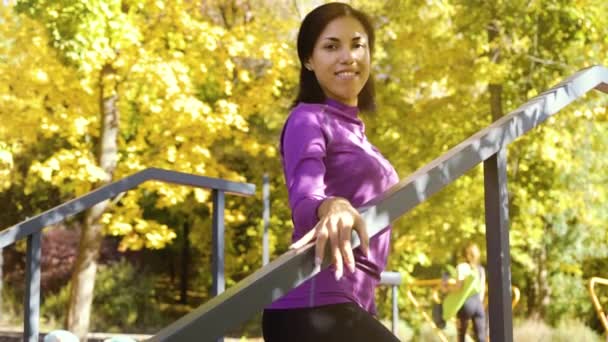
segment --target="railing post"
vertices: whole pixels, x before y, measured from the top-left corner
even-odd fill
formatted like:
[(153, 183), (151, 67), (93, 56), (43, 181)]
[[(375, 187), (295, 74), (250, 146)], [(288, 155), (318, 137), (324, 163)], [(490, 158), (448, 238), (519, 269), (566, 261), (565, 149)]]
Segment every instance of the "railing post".
[(269, 198), (270, 194), (269, 177), (266, 172), (263, 177), (263, 249), (262, 253), (263, 259), (263, 265), (268, 264), (269, 260), (269, 239), (268, 232), (270, 216), (270, 200)]
[(506, 167), (507, 157), (506, 146), (502, 146), (496, 154), (484, 161), (484, 177), (485, 201), (487, 255), (490, 337), (491, 342), (509, 342), (513, 341), (511, 294), (510, 254), (509, 237), (508, 203), (507, 177)]
[(398, 325), (399, 314), (398, 309), (398, 285), (394, 285), (390, 288), (392, 288), (392, 332), (395, 336), (397, 335)]
[[(220, 190), (214, 189), (212, 193), (213, 201), (212, 227), (213, 253), (213, 280), (212, 293), (214, 297), (224, 292), (225, 288), (224, 269), (224, 248), (225, 244), (224, 233), (224, 221), (225, 199), (225, 193)], [(223, 342), (223, 338), (218, 338), (216, 342)]]
[(399, 313), (398, 304), (398, 287), (400, 286), (402, 279), (400, 272), (385, 271), (381, 273), (380, 285), (386, 285), (391, 286), (392, 296), (392, 332), (396, 337), (398, 330)]
[(212, 292), (213, 296), (217, 296), (225, 290), (224, 269), (224, 219), (225, 199), (225, 195), (223, 191), (214, 189), (212, 193), (213, 199), (212, 229), (213, 251), (213, 276), (214, 274)]
[(27, 236), (26, 268), (26, 282), (24, 302), (24, 327), (23, 340), (29, 342), (38, 342), (39, 338), (39, 317), (40, 295), (40, 283), (41, 273), (40, 269), (41, 257), (41, 231)]

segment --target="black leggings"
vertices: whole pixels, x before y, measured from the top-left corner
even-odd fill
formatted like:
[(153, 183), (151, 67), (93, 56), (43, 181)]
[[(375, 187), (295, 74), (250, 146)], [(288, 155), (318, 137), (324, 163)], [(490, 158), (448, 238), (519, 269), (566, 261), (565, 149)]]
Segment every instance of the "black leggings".
[(479, 342), (485, 342), (486, 338), (485, 323), (485, 313), (483, 304), (479, 295), (473, 295), (467, 299), (457, 314), (459, 322), (458, 327), (458, 341), (461, 342), (465, 341), (465, 336), (469, 320), (472, 320), (476, 339)]
[(265, 310), (263, 314), (263, 335), (266, 342), (300, 342), (346, 341), (350, 342), (363, 341), (383, 342), (388, 341), (400, 341), (373, 316), (354, 303), (342, 303), (310, 308)]

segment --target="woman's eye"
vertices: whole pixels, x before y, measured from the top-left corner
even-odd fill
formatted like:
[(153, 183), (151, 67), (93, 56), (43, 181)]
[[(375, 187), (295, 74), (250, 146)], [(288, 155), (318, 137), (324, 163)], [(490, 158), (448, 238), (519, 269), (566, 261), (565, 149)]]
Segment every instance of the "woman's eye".
[(326, 44), (325, 49), (329, 50), (333, 50), (337, 48), (338, 47), (334, 44), (329, 44), (331, 45), (327, 45)]
[(354, 45), (356, 46), (354, 47), (359, 48), (364, 48), (366, 45), (362, 43), (358, 43)]

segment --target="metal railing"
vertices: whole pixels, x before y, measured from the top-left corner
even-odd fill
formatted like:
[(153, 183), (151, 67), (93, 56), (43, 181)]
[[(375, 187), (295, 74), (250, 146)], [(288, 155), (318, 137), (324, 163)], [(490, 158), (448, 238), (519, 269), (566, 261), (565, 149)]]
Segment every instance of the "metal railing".
[(134, 188), (145, 181), (152, 180), (182, 185), (212, 189), (213, 207), (213, 221), (212, 225), (213, 243), (213, 291), (215, 295), (224, 291), (224, 202), (225, 193), (241, 195), (253, 195), (256, 187), (252, 184), (235, 182), (155, 168), (148, 168), (97, 189), (6, 229), (0, 232), (0, 251), (5, 247), (22, 239), (27, 238), (26, 265), (26, 284), (24, 300), (24, 324), (23, 341), (38, 342), (39, 326), (40, 286), (41, 238), (43, 228), (58, 223), (91, 207), (96, 204), (115, 197), (124, 192)]
[[(578, 98), (593, 89), (608, 93), (608, 69), (601, 66), (593, 66), (580, 71), (506, 115), (451, 149), (398, 183), (367, 206), (359, 209), (368, 227), (368, 234), (371, 238), (392, 222), (448, 185), (479, 164), (484, 163), (484, 176), (488, 278), (490, 313), (490, 340), (495, 341), (512, 341), (511, 281), (508, 218), (508, 200), (506, 182), (506, 148), (509, 143), (538, 125)], [(290, 250), (229, 289), (162, 330), (150, 340), (155, 341), (198, 341), (204, 335), (206, 341), (222, 336), (231, 328), (240, 324), (272, 302), (317, 273), (313, 266), (314, 254), (314, 243), (295, 250)], [(359, 245), (357, 237), (353, 235), (353, 249)], [(329, 263), (326, 259), (322, 267), (327, 267)]]
[(399, 287), (402, 282), (402, 278), (401, 273), (397, 272), (386, 271), (381, 273), (380, 285), (391, 286), (391, 297), (392, 301), (391, 320), (391, 329), (394, 335), (397, 335), (398, 329), (399, 316), (398, 301), (398, 293)]

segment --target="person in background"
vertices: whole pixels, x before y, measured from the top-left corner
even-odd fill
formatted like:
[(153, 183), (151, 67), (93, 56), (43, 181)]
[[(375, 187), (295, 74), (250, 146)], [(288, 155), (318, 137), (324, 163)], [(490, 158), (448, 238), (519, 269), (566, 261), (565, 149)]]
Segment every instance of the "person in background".
[(486, 338), (484, 302), (486, 277), (484, 269), (480, 262), (480, 248), (474, 243), (468, 243), (463, 249), (462, 253), (463, 261), (457, 265), (457, 277), (458, 283), (461, 287), (466, 277), (474, 276), (474, 281), (472, 293), (466, 300), (457, 313), (458, 323), (458, 342), (464, 342), (469, 321), (472, 321), (474, 330), (475, 337), (478, 342), (484, 342)]
[[(399, 341), (396, 337), (377, 320), (374, 298), (376, 288), (386, 264), (390, 241), (390, 225), (372, 239), (368, 238), (364, 221), (355, 208), (363, 206), (398, 182), (398, 177), (394, 168), (368, 140), (360, 113), (375, 111), (374, 85), (371, 73), (371, 60), (375, 40), (373, 27), (367, 15), (343, 3), (329, 3), (318, 7), (306, 16), (301, 24), (297, 41), (298, 54), (301, 65), (299, 91), (290, 114), (283, 128), (280, 151), (294, 227), (292, 248), (299, 248), (315, 240), (316, 250), (315, 266), (320, 268), (327, 244), (333, 264), (277, 300), (264, 310), (262, 326), (265, 341)], [(353, 229), (358, 233), (362, 245), (353, 250), (350, 240)]]

